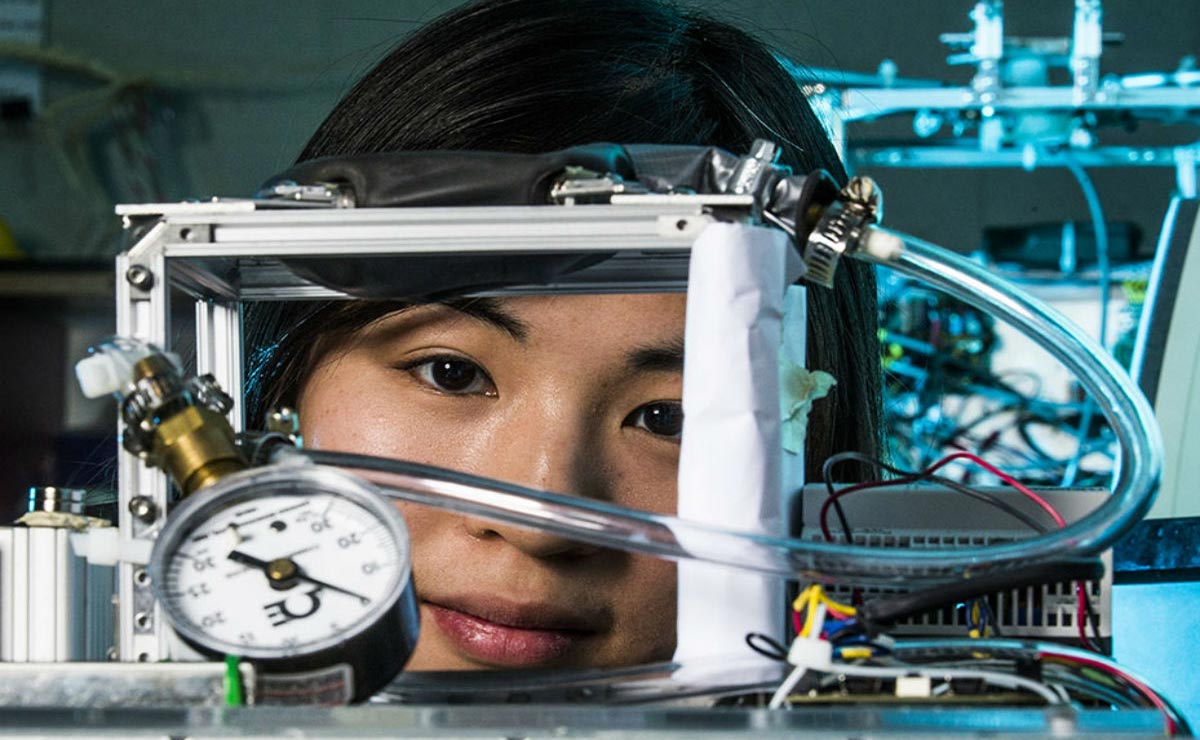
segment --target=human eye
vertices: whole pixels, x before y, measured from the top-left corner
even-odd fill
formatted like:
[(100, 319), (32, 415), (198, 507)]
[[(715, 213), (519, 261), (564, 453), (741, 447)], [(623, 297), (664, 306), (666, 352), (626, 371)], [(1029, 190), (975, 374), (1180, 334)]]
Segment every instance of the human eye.
[(674, 401), (657, 401), (640, 406), (628, 415), (623, 422), (623, 426), (638, 428), (660, 437), (666, 438), (677, 443), (681, 435), (683, 424), (683, 411), (681, 403)]
[(448, 395), (475, 395), (493, 397), (497, 395), (494, 383), (485, 370), (474, 362), (459, 356), (447, 354), (421, 358), (405, 363), (400, 368), (435, 391)]

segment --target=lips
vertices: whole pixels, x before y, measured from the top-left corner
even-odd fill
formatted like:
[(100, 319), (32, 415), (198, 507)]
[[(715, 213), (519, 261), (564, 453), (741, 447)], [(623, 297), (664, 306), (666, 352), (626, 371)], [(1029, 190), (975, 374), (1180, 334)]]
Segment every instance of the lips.
[(491, 665), (519, 668), (550, 664), (568, 654), (587, 638), (597, 633), (601, 627), (601, 619), (552, 605), (532, 603), (518, 604), (474, 597), (466, 597), (423, 602), (438, 629), (465, 655)]

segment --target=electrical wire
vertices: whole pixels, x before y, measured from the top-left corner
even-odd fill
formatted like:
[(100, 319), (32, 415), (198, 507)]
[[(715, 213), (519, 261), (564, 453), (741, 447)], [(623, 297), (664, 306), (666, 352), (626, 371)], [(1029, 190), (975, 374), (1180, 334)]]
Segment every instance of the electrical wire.
[(1044, 660), (1054, 660), (1088, 667), (1110, 675), (1123, 681), (1135, 688), (1149, 703), (1164, 715), (1168, 735), (1175, 736), (1181, 728), (1182, 720), (1175, 709), (1144, 682), (1109, 661), (1103, 660), (1095, 656), (1089, 656), (1070, 654), (1048, 650), (1041, 650), (1040, 657)]
[[(837, 664), (828, 671), (819, 671), (829, 674), (871, 678), (896, 679), (912, 676), (919, 676), (948, 681), (957, 679), (978, 680), (991, 685), (1016, 690), (1023, 690), (1038, 695), (1050, 705), (1060, 705), (1065, 703), (1062, 697), (1048, 686), (1033, 680), (996, 671), (950, 668), (931, 668), (920, 666), (886, 667), (844, 664)], [(797, 684), (810, 669), (801, 665), (795, 667), (773, 695), (767, 708), (776, 709), (781, 708)]]
[(1062, 160), (1079, 185), (1086, 203), (1093, 226), (1094, 235), (1096, 242), (1096, 257), (1101, 291), (1100, 300), (1101, 311), (1099, 319), (1100, 331), (1100, 345), (1107, 347), (1107, 332), (1111, 269), (1107, 225), (1101, 202), (1090, 176), (1076, 158), (1067, 151), (1061, 151), (1060, 155)]
[(748, 646), (757, 653), (772, 660), (781, 661), (787, 661), (787, 648), (773, 638), (765, 634), (757, 632), (750, 632), (745, 637), (745, 641)]
[(792, 610), (793, 627), (798, 637), (819, 637), (823, 631), (822, 627), (826, 614), (832, 615), (838, 621), (847, 621), (858, 613), (854, 606), (838, 602), (830, 598), (819, 584), (813, 584), (806, 588), (793, 600)]
[[(1100, 200), (1090, 176), (1075, 158), (1065, 150), (1061, 155), (1065, 165), (1077, 181), (1084, 196), (1093, 225), (1096, 246), (1100, 288), (1099, 344), (1104, 348), (1108, 347), (1107, 333), (1110, 293), (1111, 270), (1107, 226)], [(1079, 446), (1065, 470), (1062, 485), (1066, 487), (1073, 486), (1082, 460), (1087, 436), (1096, 409), (1090, 399), (1086, 398), (1077, 436)]]
[(963, 451), (952, 453), (946, 456), (928, 468), (925, 472), (933, 472), (956, 460), (965, 459), (983, 468), (1027, 497), (1048, 513), (1057, 525), (1061, 528), (1066, 527), (1066, 522), (1058, 512), (1043, 498), (1014, 478), (973, 453)]
[[(823, 468), (823, 475), (829, 495), (820, 510), (819, 521), (823, 533), (828, 542), (833, 540), (826, 522), (829, 508), (843, 496), (853, 492), (892, 485), (901, 485), (927, 479), (933, 472), (957, 460), (966, 460), (983, 468), (1034, 502), (1050, 516), (1059, 528), (1067, 526), (1065, 520), (1050, 503), (1016, 479), (973, 453), (962, 451), (945, 456), (920, 473), (909, 473), (860, 453), (840, 453), (829, 458)], [(870, 464), (880, 470), (905, 475), (897, 480), (853, 485), (837, 491), (833, 489), (830, 472), (833, 466), (844, 460), (853, 460)], [(1081, 581), (1076, 581), (1075, 588), (1077, 605), (1075, 623), (1080, 641), (1084, 647), (1097, 653), (1102, 652), (1102, 647), (1087, 635), (1087, 625), (1092, 623), (1093, 631), (1099, 633), (1090, 617), (1090, 602)], [(995, 497), (988, 496), (982, 499), (1016, 516), (1040, 532), (1046, 531), (1044, 527), (1031, 521)], [(952, 484), (951, 488), (971, 495), (983, 493)], [(943, 479), (942, 484), (949, 482)]]
[[(1092, 692), (1106, 701), (1115, 699), (1114, 689), (1126, 686), (1131, 692), (1124, 701), (1113, 701), (1114, 705), (1154, 707), (1164, 715), (1168, 734), (1192, 734), (1187, 721), (1169, 701), (1150, 688), (1146, 682), (1117, 665), (1110, 659), (1064, 645), (993, 639), (974, 640), (941, 638), (907, 640), (895, 643), (893, 653), (896, 659), (909, 661), (924, 659), (923, 666), (935, 670), (943, 666), (957, 667), (958, 662), (947, 663), (948, 658), (956, 656), (977, 664), (982, 656), (988, 656), (992, 661), (1003, 660), (1014, 661), (1034, 659), (1045, 662), (1047, 668), (1054, 666), (1075, 670), (1077, 675), (1075, 686), (1089, 686)], [(1096, 676), (1088, 676), (1086, 668), (1116, 681), (1108, 686), (1096, 686)]]
[(884, 678), (899, 678), (912, 675), (925, 676), (935, 679), (975, 679), (1003, 688), (1022, 689), (1038, 695), (1052, 705), (1063, 704), (1062, 698), (1045, 685), (1026, 678), (993, 671), (915, 667), (885, 667), (850, 665), (840, 665), (836, 667), (837, 672), (849, 676)]
[[(892, 466), (874, 457), (856, 452), (842, 452), (829, 457), (823, 466), (822, 472), (827, 494), (836, 500), (843, 494), (858, 490), (896, 486), (916, 482), (935, 482), (962, 494), (977, 499), (1003, 511), (1037, 532), (1046, 532), (1047, 528), (1023, 512), (997, 497), (986, 492), (976, 490), (945, 477), (930, 473), (930, 469), (916, 473)], [(891, 473), (900, 477), (890, 481), (880, 481), (853, 485), (835, 492), (832, 480), (831, 471), (834, 466), (844, 461), (854, 461), (870, 465), (881, 471)], [(827, 541), (832, 541), (823, 513), (820, 518), (821, 528)], [(852, 541), (851, 535), (847, 534), (848, 541)]]
[(782, 708), (788, 697), (808, 670), (807, 666), (799, 665), (794, 667), (772, 696), (768, 704), (768, 709), (777, 709)]

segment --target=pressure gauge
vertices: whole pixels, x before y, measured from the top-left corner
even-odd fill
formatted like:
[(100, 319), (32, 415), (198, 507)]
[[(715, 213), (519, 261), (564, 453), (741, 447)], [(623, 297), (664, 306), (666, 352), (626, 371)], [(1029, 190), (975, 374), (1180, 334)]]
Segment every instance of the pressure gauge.
[(149, 569), (157, 599), (180, 638), (207, 657), (237, 656), (256, 666), (255, 699), (262, 703), (341, 703), (364, 700), (397, 675), (412, 653), (418, 633), (418, 615), (411, 577), (411, 551), (406, 527), (398, 511), (367, 483), (335, 470), (308, 465), (287, 465), (236, 472), (178, 504), (156, 542)]

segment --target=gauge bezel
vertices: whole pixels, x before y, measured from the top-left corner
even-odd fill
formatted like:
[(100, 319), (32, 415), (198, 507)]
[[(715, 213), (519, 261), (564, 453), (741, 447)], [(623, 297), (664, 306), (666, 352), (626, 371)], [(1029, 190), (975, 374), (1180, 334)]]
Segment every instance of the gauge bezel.
[[(171, 513), (152, 550), (148, 571), (155, 594), (172, 627), (181, 638), (201, 649), (220, 655), (232, 655), (255, 660), (288, 660), (329, 650), (356, 638), (386, 617), (412, 587), (412, 559), (411, 542), (404, 519), (391, 502), (366, 481), (346, 473), (322, 466), (303, 464), (285, 464), (250, 469), (226, 476), (212, 486), (196, 493), (179, 503)], [(270, 497), (282, 486), (301, 487), (315, 495), (337, 495), (361, 506), (387, 526), (402, 563), (387, 591), (389, 598), (379, 600), (355, 624), (323, 640), (289, 647), (261, 647), (229, 642), (212, 636), (186, 618), (171, 598), (162, 592), (169, 562), (183, 540), (216, 512), (252, 499)]]

